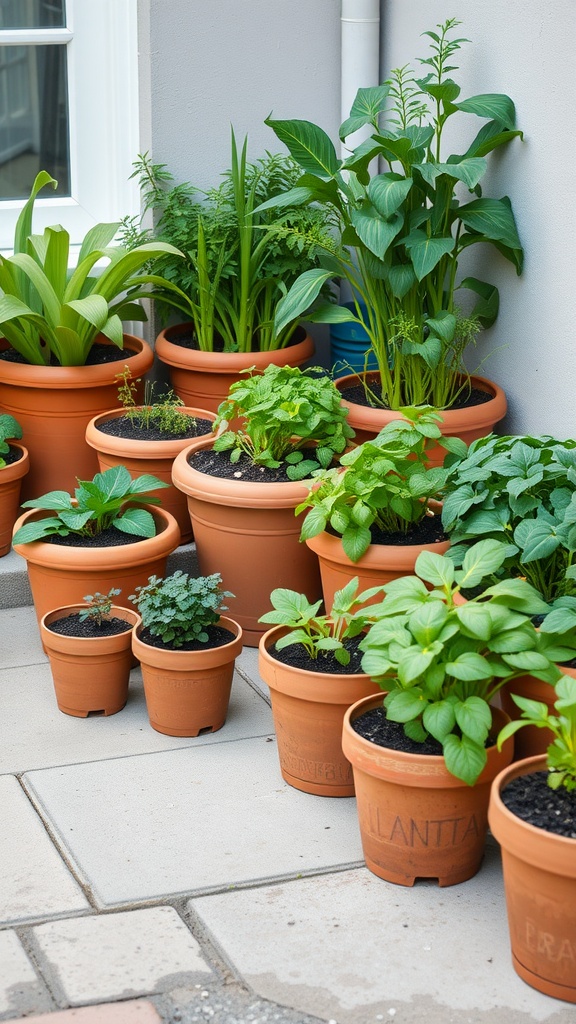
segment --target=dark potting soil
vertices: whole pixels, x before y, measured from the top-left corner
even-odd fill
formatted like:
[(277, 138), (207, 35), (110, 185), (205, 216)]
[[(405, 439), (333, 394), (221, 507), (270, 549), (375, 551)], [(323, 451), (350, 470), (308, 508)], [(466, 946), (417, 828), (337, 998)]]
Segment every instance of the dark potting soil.
[[(439, 543), (447, 539), (443, 530), (440, 516), (425, 516), (416, 526), (405, 533), (401, 531), (395, 532), (386, 532), (373, 525), (370, 529), (371, 537), (371, 543), (377, 545), (406, 546)], [(334, 536), (341, 536), (328, 525), (326, 532)]]
[(268, 652), (273, 658), (283, 664), (309, 672), (324, 674), (337, 674), (350, 675), (362, 673), (361, 665), (362, 653), (358, 648), (363, 636), (360, 635), (344, 642), (344, 646), (350, 654), (350, 662), (346, 667), (339, 663), (332, 652), (320, 652), (316, 659), (311, 658), (304, 647), (300, 644), (293, 644), (278, 651), (275, 645), (270, 648)]
[(91, 639), (111, 636), (132, 630), (132, 624), (118, 617), (112, 617), (103, 621), (101, 625), (89, 620), (80, 621), (79, 614), (75, 613), (51, 623), (47, 628), (52, 632), (60, 635), (81, 638)]
[(7, 465), (11, 465), (19, 461), (23, 457), (23, 453), (21, 449), (9, 445), (9, 451), (4, 453), (0, 453), (0, 457)]
[(174, 433), (170, 431), (163, 431), (153, 425), (144, 428), (131, 419), (129, 414), (99, 423), (97, 429), (106, 435), (125, 438), (130, 440), (155, 441), (164, 441), (190, 439), (209, 433), (213, 427), (211, 421), (204, 419), (189, 417), (189, 424), (186, 430)]
[[(373, 382), (369, 387), (378, 400), (376, 403), (371, 402), (367, 396), (364, 386), (360, 383), (341, 390), (342, 398), (349, 402), (357, 405), (376, 408), (389, 409), (385, 402), (383, 402), (381, 385), (377, 382)], [(492, 399), (493, 395), (486, 391), (474, 387), (462, 392), (454, 403), (450, 406), (450, 410), (457, 410), (484, 404)]]
[(442, 745), (430, 736), (421, 744), (405, 736), (403, 724), (390, 721), (385, 717), (385, 711), (383, 707), (376, 707), (365, 712), (350, 722), (353, 730), (367, 740), (377, 745), (412, 754), (417, 754), (443, 756)]
[(549, 832), (569, 838), (576, 839), (576, 791), (569, 792), (563, 787), (553, 791), (547, 784), (547, 771), (540, 771), (513, 779), (500, 793), (501, 799), (510, 812), (529, 824)]
[[(180, 330), (176, 327), (166, 331), (166, 338), (170, 343), (189, 350), (200, 351), (197, 339), (192, 329), (188, 330)], [(287, 348), (300, 342), (305, 338), (305, 333), (303, 329), (298, 329), (289, 342)], [(214, 340), (213, 352), (224, 352), (224, 343), (221, 337), (216, 336)], [(261, 351), (257, 346), (251, 351)], [(250, 357), (250, 352), (248, 352), (246, 357)]]
[[(212, 449), (204, 449), (192, 453), (188, 460), (189, 465), (198, 472), (224, 479), (236, 479), (246, 482), (269, 483), (290, 482), (286, 472), (286, 467), (285, 463), (276, 469), (255, 465), (248, 456), (242, 453), (238, 461), (234, 463), (230, 463), (230, 452), (217, 452)], [(315, 458), (314, 449), (302, 449), (303, 458)]]
[[(125, 361), (129, 358), (135, 356), (135, 350), (127, 348), (120, 349), (114, 345), (108, 345), (100, 343), (95, 343), (90, 350), (88, 356), (84, 365), (99, 365), (107, 363), (116, 362), (121, 360)], [(28, 360), (13, 348), (8, 348), (0, 352), (0, 359), (10, 362), (30, 365)], [(55, 362), (51, 365), (58, 366), (61, 365)]]
[(182, 646), (176, 647), (169, 643), (166, 643), (158, 636), (153, 635), (148, 628), (142, 628), (139, 634), (139, 639), (144, 643), (148, 645), (163, 650), (170, 651), (180, 651), (184, 652), (199, 651), (222, 646), (230, 642), (234, 639), (234, 634), (226, 628), (218, 625), (214, 625), (205, 628), (210, 640), (204, 643), (195, 640), (186, 642)]
[(122, 532), (115, 527), (111, 526), (97, 535), (93, 536), (81, 536), (77, 534), (70, 534), (66, 536), (53, 535), (45, 538), (43, 541), (63, 546), (74, 547), (91, 548), (121, 546), (135, 543), (145, 538)]

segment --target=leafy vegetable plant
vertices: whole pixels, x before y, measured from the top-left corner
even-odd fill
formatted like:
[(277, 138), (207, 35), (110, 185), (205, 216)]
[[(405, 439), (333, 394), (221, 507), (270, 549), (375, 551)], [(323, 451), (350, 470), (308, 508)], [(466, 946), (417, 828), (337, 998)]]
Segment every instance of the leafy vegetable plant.
[(152, 575), (145, 587), (137, 587), (135, 595), (130, 595), (129, 600), (136, 605), (141, 616), (143, 627), (149, 630), (152, 635), (160, 637), (163, 642), (177, 648), (188, 642), (196, 640), (206, 644), (209, 640), (207, 628), (217, 623), (221, 612), (226, 610), (223, 600), (234, 595), (221, 589), (222, 579), (219, 573), (196, 578), (178, 570), (164, 580)]
[[(218, 451), (230, 451), (230, 460), (235, 463), (244, 452), (255, 464), (275, 468), (286, 462), (288, 477), (293, 480), (302, 479), (318, 468), (328, 466), (336, 455), (341, 455), (354, 432), (346, 423), (347, 409), (341, 404), (340, 395), (331, 378), (320, 368), (281, 367), (270, 364), (262, 374), (254, 374), (232, 385), (227, 399), (220, 405), (214, 427), (218, 435), (213, 448)], [(312, 448), (315, 444), (314, 457), (303, 455), (301, 448)], [(240, 420), (240, 426), (228, 430), (228, 423), (233, 420)]]
[(276, 588), (269, 596), (274, 610), (261, 616), (259, 621), (263, 623), (282, 625), (289, 629), (288, 633), (276, 641), (275, 646), (277, 650), (300, 643), (313, 660), (332, 653), (338, 663), (344, 666), (349, 665), (350, 655), (344, 642), (359, 635), (372, 620), (372, 606), (357, 608), (383, 591), (381, 586), (371, 588), (358, 594), (359, 578), (355, 577), (343, 588), (335, 593), (332, 608), (329, 614), (318, 614), (322, 601), (311, 604), (305, 595), (283, 588)]
[(521, 711), (521, 719), (509, 722), (501, 731), (498, 738), (498, 746), (524, 726), (529, 725), (550, 730), (554, 734), (554, 739), (547, 749), (548, 785), (554, 790), (562, 787), (571, 792), (576, 790), (576, 679), (569, 676), (562, 676), (555, 684), (557, 699), (554, 704), (557, 713), (553, 714), (546, 704), (515, 695), (511, 696)]
[(68, 492), (57, 490), (23, 503), (23, 507), (53, 511), (55, 515), (26, 523), (17, 530), (13, 538), (13, 543), (27, 543), (55, 535), (64, 537), (73, 534), (83, 537), (97, 536), (111, 526), (125, 533), (139, 537), (151, 537), (156, 534), (156, 528), (153, 516), (145, 509), (133, 506), (135, 502), (158, 505), (161, 500), (146, 492), (169, 486), (152, 475), (146, 473), (133, 480), (125, 466), (120, 465), (95, 475), (92, 481), (79, 481), (73, 498)]
[(455, 600), (462, 589), (474, 588), (500, 569), (506, 557), (506, 545), (494, 540), (482, 540), (469, 548), (459, 570), (448, 557), (422, 551), (416, 562), (416, 576), (400, 578), (385, 585), (385, 598), (376, 608), (377, 616), (361, 646), (364, 653), (361, 667), (388, 692), (384, 700), (387, 719), (404, 724), (405, 735), (418, 742), (431, 735), (442, 744), (446, 768), (469, 785), (474, 785), (487, 761), (485, 746), (492, 726), (491, 702), (505, 682), (527, 673), (553, 684), (562, 674), (552, 660), (538, 649), (538, 632), (530, 617), (549, 610), (537, 591), (523, 579), (510, 579), (494, 584), (464, 604)]
[(0, 414), (0, 469), (6, 465), (6, 460), (2, 457), (9, 452), (10, 446), (8, 442), (10, 439), (17, 440), (22, 439), (22, 429), (20, 425), (14, 417), (8, 414)]
[(84, 597), (87, 607), (81, 609), (78, 614), (80, 622), (89, 621), (101, 627), (110, 617), (114, 598), (120, 595), (121, 589), (112, 587), (106, 596), (98, 592), (93, 595), (88, 595)]

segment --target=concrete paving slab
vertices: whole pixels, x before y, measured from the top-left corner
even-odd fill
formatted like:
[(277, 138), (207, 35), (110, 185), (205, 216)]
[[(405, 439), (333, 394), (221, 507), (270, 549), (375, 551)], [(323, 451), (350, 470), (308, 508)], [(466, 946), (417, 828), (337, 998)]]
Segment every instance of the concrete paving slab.
[(531, 1021), (566, 1024), (574, 1020), (574, 1007), (542, 995), (519, 980), (511, 965), (499, 850), (490, 842), (480, 874), (463, 884), (441, 889), (434, 882), (419, 882), (411, 889), (381, 881), (364, 868), (323, 877), (307, 878), (283, 884), (192, 899), (187, 906), (198, 917), (218, 949), (243, 980), (262, 997), (339, 1024), (369, 1024), (378, 1020), (434, 1024), (494, 1021), (510, 1024), (526, 1024)]
[(47, 1010), (51, 1007), (50, 997), (44, 985), (39, 979), (16, 934), (13, 930), (0, 931), (0, 1020), (23, 1016), (32, 1012)]
[(32, 604), (32, 597), (28, 579), (26, 560), (12, 549), (0, 559), (0, 608), (18, 607)]
[(88, 1004), (164, 992), (180, 985), (187, 985), (211, 978), (212, 971), (201, 955), (198, 943), (172, 907), (158, 907), (128, 912), (80, 918), (43, 924), (33, 929), (32, 934), (40, 968), (59, 1006)]
[(21, 923), (44, 917), (60, 917), (89, 909), (89, 905), (80, 887), (58, 854), (42, 822), (15, 778), (3, 775), (0, 779), (0, 805), (3, 817), (3, 827), (0, 831), (0, 925)]
[(124, 1002), (104, 1004), (79, 1008), (74, 1008), (46, 1015), (35, 1016), (26, 1018), (26, 1024), (161, 1024), (161, 1018), (152, 1004), (146, 1000), (133, 1000)]
[(262, 737), (102, 762), (31, 772), (22, 777), (26, 788), (48, 818), (56, 840), (76, 866), (100, 907), (119, 906), (134, 901), (205, 891), (310, 872), (323, 871), (359, 862), (362, 858), (354, 799), (317, 798), (295, 791), (281, 780), (275, 741)]
[(260, 693), (269, 704), (270, 702), (270, 694), (269, 687), (261, 678), (258, 671), (258, 648), (244, 647), (239, 658), (237, 659), (236, 664), (237, 671)]
[(47, 663), (47, 658), (42, 649), (36, 616), (32, 606), (0, 610), (0, 668), (4, 669), (18, 666), (42, 663)]

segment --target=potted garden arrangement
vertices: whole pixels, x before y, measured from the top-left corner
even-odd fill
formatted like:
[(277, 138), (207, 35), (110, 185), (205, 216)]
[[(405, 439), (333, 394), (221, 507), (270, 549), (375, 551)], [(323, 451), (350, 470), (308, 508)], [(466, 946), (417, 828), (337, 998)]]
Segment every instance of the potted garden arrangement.
[(118, 397), (122, 407), (99, 414), (90, 421), (86, 429), (86, 442), (96, 450), (100, 472), (117, 465), (124, 465), (134, 479), (145, 472), (154, 475), (168, 486), (160, 495), (163, 507), (175, 517), (179, 525), (182, 544), (193, 539), (185, 496), (173, 486), (171, 477), (173, 461), (179, 451), (188, 446), (194, 438), (211, 434), (215, 413), (207, 410), (187, 408), (181, 399), (170, 390), (156, 396), (156, 381), (145, 381), (143, 405), (137, 405), (137, 382), (131, 379), (126, 366), (123, 372), (117, 375), (119, 380)]
[(228, 709), (235, 660), (242, 648), (242, 629), (235, 621), (220, 614), (227, 609), (223, 602), (234, 595), (222, 589), (222, 577), (218, 574), (196, 578), (179, 571), (164, 579), (152, 575), (146, 585), (137, 587), (130, 599), (137, 607), (143, 624), (134, 627), (132, 639), (133, 652), (141, 664), (146, 702), (151, 726), (158, 732), (176, 736), (193, 736), (219, 730), (224, 725)]
[(21, 482), (29, 470), (30, 461), (27, 449), (17, 442), (22, 438), (22, 428), (12, 415), (0, 414), (0, 558), (10, 551), (13, 526), (18, 514), (20, 499)]
[(261, 616), (260, 622), (275, 625), (261, 637), (259, 647), (259, 673), (269, 687), (282, 778), (293, 787), (311, 794), (336, 797), (354, 796), (354, 786), (351, 766), (342, 753), (342, 726), (345, 711), (351, 704), (377, 691), (377, 685), (361, 670), (359, 642), (370, 621), (370, 608), (366, 608), (366, 602), (382, 593), (382, 587), (376, 587), (359, 594), (357, 577), (335, 594), (329, 613), (320, 614), (321, 600), (310, 603), (305, 595), (283, 588), (275, 589), (270, 596), (273, 610)]
[(319, 369), (270, 365), (260, 374), (251, 374), (231, 387), (228, 399), (220, 406), (214, 425), (218, 437), (196, 441), (176, 457), (173, 469), (173, 483), (187, 495), (200, 569), (205, 576), (221, 571), (224, 582), (236, 595), (236, 616), (244, 632), (244, 643), (256, 646), (264, 630), (259, 617), (270, 608), (270, 593), (280, 585), (304, 593), (313, 602), (321, 593), (317, 559), (313, 552), (299, 542), (301, 519), (293, 513), (306, 494), (304, 480), (343, 452), (353, 433), (346, 423), (347, 410), (342, 407), (337, 389), (327, 374)]
[[(497, 287), (470, 276), (458, 278), (459, 256), (473, 244), (491, 245), (521, 273), (523, 254), (509, 198), (483, 197), (480, 183), (488, 167), (486, 155), (522, 134), (515, 127), (515, 106), (509, 96), (491, 93), (460, 99), (460, 88), (452, 77), (457, 52), (465, 40), (453, 37), (459, 22), (452, 18), (429, 33), (431, 54), (420, 61), (426, 74), (418, 78), (408, 65), (393, 71), (390, 79), (379, 87), (359, 90), (349, 116), (339, 128), (342, 142), (363, 127), (373, 131), (341, 161), (329, 136), (320, 127), (303, 120), (266, 120), (302, 168), (303, 176), (286, 195), (269, 200), (261, 209), (280, 209), (283, 203), (316, 204), (333, 212), (339, 220), (344, 252), (326, 254), (324, 267), (308, 269), (294, 284), (276, 311), (275, 330), (299, 315), (316, 322), (353, 322), (363, 326), (378, 364), (378, 372), (339, 378), (338, 382), (359, 442), (376, 433), (400, 408), (428, 404), (442, 410), (443, 432), (469, 440), (488, 433), (506, 412), (505, 396), (498, 386), (480, 377), (470, 377), (463, 364), (463, 354), (480, 329), (493, 324), (499, 308)], [(485, 122), (462, 155), (445, 154), (443, 137), (447, 125), (461, 114), (478, 116)], [(354, 310), (321, 302), (312, 307), (326, 281), (337, 275), (352, 287)], [(461, 308), (459, 292), (472, 294), (477, 304), (467, 313)]]
[(168, 512), (158, 507), (159, 499), (149, 493), (167, 485), (153, 476), (143, 475), (134, 480), (122, 465), (96, 474), (91, 481), (79, 481), (73, 496), (64, 491), (55, 491), (23, 503), (30, 510), (17, 520), (13, 539), (14, 549), (26, 559), (30, 586), (38, 620), (54, 608), (81, 602), (86, 592), (100, 587), (104, 590), (120, 585), (125, 595), (147, 580), (150, 574), (164, 571), (167, 557), (179, 545), (180, 535), (176, 521)]
[[(295, 511), (305, 513), (300, 538), (318, 555), (325, 603), (330, 607), (335, 591), (357, 574), (362, 587), (385, 583), (397, 577), (413, 572), (416, 559), (421, 550), (433, 550), (442, 554), (448, 549), (450, 543), (443, 530), (439, 505), (449, 473), (438, 466), (430, 466), (427, 457), (428, 445), (440, 436), (439, 415), (430, 409), (404, 410), (405, 419), (394, 419), (372, 440), (368, 440), (343, 455), (338, 466), (315, 472), (309, 486), (309, 493)], [(451, 450), (460, 450), (463, 442), (453, 438), (442, 439)]]
[(126, 705), (132, 656), (132, 628), (140, 622), (140, 617), (134, 610), (113, 604), (113, 600), (121, 594), (119, 588), (111, 588), (107, 595), (98, 592), (84, 597), (84, 603), (56, 608), (43, 615), (40, 624), (41, 639), (49, 659), (58, 707), (63, 713), (77, 717), (87, 717), (91, 714), (113, 715)]
[(576, 918), (574, 914), (576, 899), (576, 678), (564, 676), (555, 683), (556, 699), (552, 712), (545, 704), (516, 697), (522, 719), (506, 725), (499, 738), (500, 745), (524, 726), (540, 729), (553, 737), (546, 754), (520, 761), (500, 773), (493, 782), (489, 808), (489, 825), (501, 848), (513, 967), (523, 980), (547, 995), (576, 1004), (576, 976), (574, 970), (574, 950), (576, 946)]
[(417, 877), (437, 878), (441, 887), (465, 881), (476, 873), (483, 857), (490, 782), (513, 759), (512, 739), (497, 747), (497, 735), (508, 718), (492, 703), (505, 682), (528, 671), (552, 683), (561, 675), (556, 665), (537, 649), (538, 635), (530, 615), (543, 613), (547, 606), (528, 582), (518, 579), (497, 583), (464, 602), (457, 600), (463, 588), (479, 587), (486, 576), (498, 569), (506, 556), (506, 546), (488, 539), (471, 546), (459, 570), (449, 557), (423, 551), (416, 561), (416, 574), (392, 581), (384, 587), (386, 597), (375, 610), (373, 623), (362, 643), (362, 669), (386, 690), (386, 698), (368, 697), (352, 706), (344, 717), (343, 750), (353, 767), (362, 842), (367, 866), (378, 876), (399, 884), (412, 885)]
[[(71, 269), (70, 236), (62, 225), (47, 227), (42, 235), (32, 234), (34, 200), (43, 187), (58, 184), (45, 170), (37, 175), (29, 198), (21, 212), (16, 225), (13, 256), (0, 256), (0, 335), (0, 405), (20, 421), (31, 457), (31, 470), (24, 486), (25, 497), (36, 497), (46, 489), (73, 487), (76, 476), (88, 479), (97, 468), (96, 457), (85, 441), (86, 424), (95, 414), (111, 407), (115, 399), (117, 360), (127, 364), (132, 377), (141, 377), (153, 364), (152, 350), (142, 339), (123, 333), (122, 320), (146, 320), (142, 306), (134, 300), (147, 294), (145, 286), (157, 279), (152, 273), (139, 273), (144, 269), (150, 270), (167, 252), (179, 259), (177, 249), (162, 242), (153, 242), (128, 250), (110, 244), (120, 224), (98, 224), (84, 236), (75, 269)], [(103, 271), (91, 274), (97, 262), (107, 260)], [(130, 300), (124, 296), (127, 288), (133, 290)]]

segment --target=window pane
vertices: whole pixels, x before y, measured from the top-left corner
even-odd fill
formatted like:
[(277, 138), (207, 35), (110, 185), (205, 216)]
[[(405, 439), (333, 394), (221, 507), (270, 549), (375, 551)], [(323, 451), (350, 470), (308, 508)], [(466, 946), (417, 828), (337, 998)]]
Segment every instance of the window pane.
[(65, 0), (0, 0), (0, 29), (21, 29), (32, 28), (36, 29), (49, 27), (60, 28), (66, 26), (65, 9)]
[(70, 195), (69, 150), (69, 128), (66, 71), (66, 45), (41, 45), (37, 46), (0, 46), (0, 199), (20, 199), (28, 196), (35, 177), (39, 170), (46, 169), (58, 182), (58, 188), (52, 195)]

